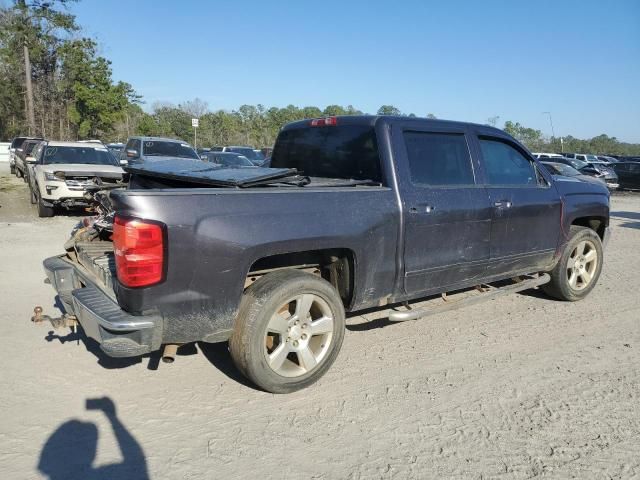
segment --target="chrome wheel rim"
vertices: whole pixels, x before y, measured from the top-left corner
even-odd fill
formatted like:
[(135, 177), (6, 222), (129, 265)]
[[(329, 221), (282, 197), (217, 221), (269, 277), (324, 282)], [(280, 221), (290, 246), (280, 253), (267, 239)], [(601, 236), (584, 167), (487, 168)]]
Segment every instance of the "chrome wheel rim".
[(577, 244), (571, 253), (567, 263), (567, 278), (569, 286), (574, 290), (582, 290), (592, 283), (598, 264), (598, 256), (595, 244), (588, 239)]
[(335, 320), (328, 303), (317, 295), (307, 293), (296, 296), (284, 303), (271, 317), (266, 328), (264, 347), (264, 353), (267, 364), (277, 374), (286, 377), (296, 377), (304, 375), (315, 369), (328, 353), (333, 337)]

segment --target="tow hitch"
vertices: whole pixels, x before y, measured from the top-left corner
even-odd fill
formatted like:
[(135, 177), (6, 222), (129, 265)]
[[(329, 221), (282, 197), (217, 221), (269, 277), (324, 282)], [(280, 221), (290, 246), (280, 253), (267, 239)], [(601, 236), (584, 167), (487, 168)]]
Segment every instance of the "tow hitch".
[(76, 317), (72, 315), (64, 314), (62, 316), (53, 318), (47, 315), (43, 315), (43, 308), (40, 306), (36, 306), (34, 309), (34, 314), (31, 318), (31, 321), (36, 324), (42, 324), (47, 321), (51, 324), (54, 329), (57, 329), (71, 327), (75, 327), (78, 325), (78, 321)]

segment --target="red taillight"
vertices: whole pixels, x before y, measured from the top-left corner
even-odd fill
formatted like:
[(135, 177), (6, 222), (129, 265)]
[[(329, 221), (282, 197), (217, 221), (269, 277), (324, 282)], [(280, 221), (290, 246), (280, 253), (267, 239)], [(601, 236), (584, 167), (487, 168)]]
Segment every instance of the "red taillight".
[(333, 126), (337, 125), (337, 118), (335, 117), (328, 117), (324, 118), (312, 119), (310, 125), (313, 126)]
[(137, 287), (148, 286), (159, 282), (163, 279), (164, 263), (164, 233), (161, 225), (136, 219), (132, 219), (116, 216), (114, 220), (112, 238), (114, 245), (116, 267), (118, 279), (125, 287)]

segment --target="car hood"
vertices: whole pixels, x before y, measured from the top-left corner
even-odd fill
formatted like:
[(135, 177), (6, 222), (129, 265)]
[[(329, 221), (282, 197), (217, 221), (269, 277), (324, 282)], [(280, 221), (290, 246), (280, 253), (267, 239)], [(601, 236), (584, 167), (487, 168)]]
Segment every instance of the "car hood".
[(557, 175), (553, 175), (554, 184), (562, 195), (581, 194), (600, 194), (609, 195), (609, 191), (603, 178), (597, 178), (585, 175), (581, 175), (572, 177)]
[(68, 176), (74, 175), (81, 176), (98, 176), (102, 175), (115, 176), (124, 175), (124, 171), (120, 166), (104, 165), (76, 164), (51, 164), (49, 165), (40, 165), (39, 167), (45, 172), (54, 173), (52, 172), (62, 171)]

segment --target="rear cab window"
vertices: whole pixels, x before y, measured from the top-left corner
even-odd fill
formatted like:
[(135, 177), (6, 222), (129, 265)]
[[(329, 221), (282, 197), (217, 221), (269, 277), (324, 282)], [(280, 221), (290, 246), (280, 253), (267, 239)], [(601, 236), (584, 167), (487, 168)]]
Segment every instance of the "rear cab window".
[(303, 126), (286, 129), (279, 133), (272, 155), (270, 167), (275, 168), (295, 168), (304, 175), (312, 177), (340, 179), (367, 180), (383, 183), (377, 139), (373, 125), (344, 124), (323, 126)]

